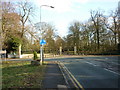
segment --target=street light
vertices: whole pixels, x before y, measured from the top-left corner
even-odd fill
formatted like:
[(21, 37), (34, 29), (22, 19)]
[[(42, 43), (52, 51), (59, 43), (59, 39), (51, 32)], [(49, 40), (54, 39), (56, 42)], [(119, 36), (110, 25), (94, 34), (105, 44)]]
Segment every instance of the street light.
[(41, 9), (42, 7), (46, 7), (55, 8), (53, 6), (45, 5), (41, 5), (40, 8), (40, 24), (41, 22)]
[[(40, 62), (42, 66), (43, 60), (43, 45), (41, 45), (40, 50), (40, 55), (41, 59)], [(45, 5), (41, 5), (40, 8), (40, 23), (41, 25), (41, 9), (42, 7), (46, 7), (55, 8), (53, 6)], [(42, 36), (42, 32), (41, 27), (40, 25), (41, 36), (41, 41), (43, 39)]]

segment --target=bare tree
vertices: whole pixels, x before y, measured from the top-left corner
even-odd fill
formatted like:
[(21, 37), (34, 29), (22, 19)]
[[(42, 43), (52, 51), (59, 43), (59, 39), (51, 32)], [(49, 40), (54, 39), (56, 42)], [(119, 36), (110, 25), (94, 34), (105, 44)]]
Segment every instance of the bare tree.
[[(69, 32), (72, 36), (71, 35), (72, 39), (72, 43), (73, 47), (76, 46), (77, 48), (78, 49), (79, 48), (80, 40), (80, 35), (81, 23), (77, 21), (76, 21), (72, 23), (69, 28)], [(77, 49), (77, 54), (78, 52), (78, 51)], [(69, 36), (69, 38), (70, 38), (70, 37)]]
[(29, 2), (27, 2), (27, 0), (19, 2), (18, 1), (19, 10), (20, 20), (22, 25), (21, 32), (21, 38), (23, 38), (25, 31), (26, 33), (25, 24), (26, 24), (29, 19), (30, 21), (30, 16), (33, 12), (33, 5)]
[[(19, 3), (17, 4), (19, 8), (19, 13), (18, 11), (19, 14), (22, 27), (21, 28), (21, 38), (22, 40), (26, 31), (25, 26), (25, 25), (28, 21), (29, 19), (30, 21), (30, 15), (31, 15), (33, 11), (32, 12), (33, 8), (33, 5), (29, 2), (26, 0), (24, 1), (17, 2)], [(21, 57), (21, 44), (19, 47), (19, 57)]]
[(46, 38), (47, 45), (46, 45), (49, 51), (50, 49), (54, 54), (55, 50), (55, 29), (53, 25), (49, 24), (45, 24), (43, 28), (42, 26), (42, 30), (45, 32), (42, 32), (42, 35), (45, 40)]
[[(0, 50), (2, 50), (2, 44), (3, 40), (2, 37), (3, 39), (2, 34), (2, 27), (1, 29), (2, 25), (2, 13), (0, 13)], [(2, 3), (0, 1), (0, 12), (2, 12)]]
[(118, 3), (118, 28), (119, 26), (118, 33), (118, 43), (119, 41), (118, 46), (118, 50), (120, 53), (120, 0)]
[[(118, 36), (119, 32), (119, 29), (120, 27), (119, 27), (118, 14), (117, 10), (113, 11), (112, 10), (110, 16), (106, 18), (105, 24), (107, 28), (113, 32), (114, 36), (114, 43), (116, 47), (117, 44), (117, 38), (119, 35)], [(106, 23), (106, 21), (107, 21), (107, 22)], [(109, 21), (110, 21), (110, 22), (109, 23)]]
[(103, 15), (101, 11), (99, 10), (97, 11), (93, 11), (89, 12), (91, 13), (91, 19), (93, 22), (94, 27), (96, 31), (97, 44), (97, 48), (99, 52), (100, 46), (100, 31), (102, 27), (103, 21)]

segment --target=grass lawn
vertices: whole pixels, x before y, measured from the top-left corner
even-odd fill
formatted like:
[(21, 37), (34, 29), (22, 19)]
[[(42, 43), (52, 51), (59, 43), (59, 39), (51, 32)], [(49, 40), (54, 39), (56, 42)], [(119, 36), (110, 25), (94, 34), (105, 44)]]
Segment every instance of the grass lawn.
[(6, 61), (8, 62), (3, 61), (2, 64), (2, 88), (42, 88), (42, 81), (45, 71), (46, 64), (41, 66), (42, 65), (36, 66), (34, 66), (30, 65), (30, 61)]

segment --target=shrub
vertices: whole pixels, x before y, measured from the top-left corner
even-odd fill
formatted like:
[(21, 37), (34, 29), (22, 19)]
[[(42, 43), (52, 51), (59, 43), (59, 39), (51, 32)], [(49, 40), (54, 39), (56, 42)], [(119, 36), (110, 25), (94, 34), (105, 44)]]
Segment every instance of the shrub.
[(39, 59), (38, 58), (37, 53), (35, 50), (33, 53), (34, 58), (33, 56), (34, 61), (35, 60)]
[(22, 42), (20, 38), (14, 37), (12, 37), (8, 39), (6, 45), (7, 43), (7, 51), (10, 52), (12, 51), (15, 52), (17, 51), (19, 46)]

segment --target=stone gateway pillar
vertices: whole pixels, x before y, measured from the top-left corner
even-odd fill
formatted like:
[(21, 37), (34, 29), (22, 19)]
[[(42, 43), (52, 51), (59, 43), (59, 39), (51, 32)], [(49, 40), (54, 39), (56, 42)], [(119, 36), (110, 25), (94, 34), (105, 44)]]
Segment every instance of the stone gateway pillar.
[(77, 53), (77, 48), (78, 47), (74, 46), (74, 55), (78, 54)]
[(62, 47), (61, 45), (59, 49), (60, 49), (59, 52), (60, 50), (60, 55), (62, 55)]

